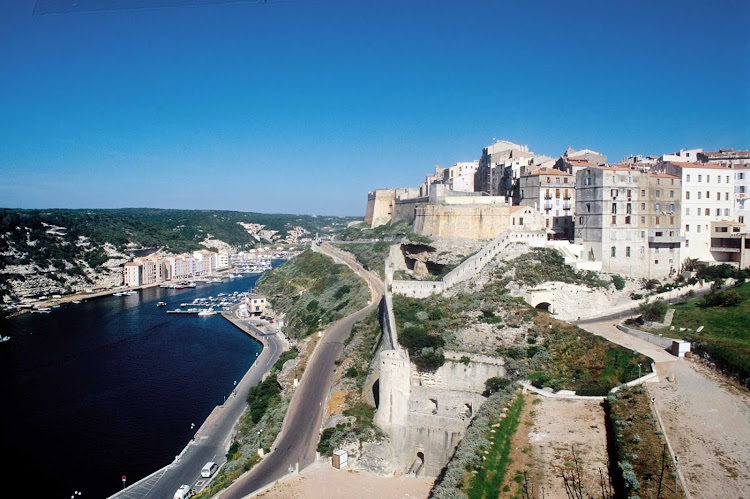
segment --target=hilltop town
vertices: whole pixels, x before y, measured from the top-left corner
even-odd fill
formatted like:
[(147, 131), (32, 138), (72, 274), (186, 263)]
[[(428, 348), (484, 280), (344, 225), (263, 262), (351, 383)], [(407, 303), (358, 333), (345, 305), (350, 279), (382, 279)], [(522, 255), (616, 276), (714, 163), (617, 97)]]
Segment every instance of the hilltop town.
[(441, 238), (491, 239), (506, 231), (543, 231), (547, 240), (569, 243), (557, 247), (573, 256), (581, 268), (621, 274), (633, 278), (660, 279), (674, 276), (686, 262), (727, 263), (744, 268), (750, 264), (748, 230), (745, 223), (750, 207), (747, 198), (750, 187), (750, 151), (689, 149), (659, 156), (632, 155), (617, 163), (608, 163), (605, 155), (589, 149), (575, 150), (570, 148), (557, 158), (536, 154), (526, 146), (499, 140), (482, 149), (480, 159), (446, 167), (436, 166), (420, 186), (374, 190), (368, 194), (365, 222), (373, 227), (392, 222), (407, 221), (418, 235)]

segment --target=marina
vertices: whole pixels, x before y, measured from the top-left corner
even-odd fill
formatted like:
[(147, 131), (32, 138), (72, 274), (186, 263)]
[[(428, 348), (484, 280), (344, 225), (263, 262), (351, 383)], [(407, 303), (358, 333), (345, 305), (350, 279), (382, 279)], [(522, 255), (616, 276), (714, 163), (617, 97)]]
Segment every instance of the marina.
[[(195, 288), (163, 289), (156, 286), (119, 296), (105, 296), (76, 304), (11, 318), (0, 323), (0, 376), (4, 377), (7, 409), (0, 414), (0, 444), (7, 456), (13, 456), (5, 470), (25, 483), (28, 496), (64, 496), (74, 490), (82, 491), (85, 497), (106, 497), (122, 488), (121, 475), (127, 475), (130, 484), (171, 462), (192, 436), (191, 423), (199, 425), (232, 390), (234, 381), (241, 379), (255, 360), (261, 346), (218, 315), (223, 301), (228, 304), (251, 290), (259, 276), (244, 276), (215, 283), (196, 283)], [(198, 319), (165, 312), (193, 302), (204, 304), (187, 307), (207, 312)], [(73, 462), (88, 473), (85, 479), (58, 465), (62, 462)], [(210, 379), (197, 390), (194, 379)]]

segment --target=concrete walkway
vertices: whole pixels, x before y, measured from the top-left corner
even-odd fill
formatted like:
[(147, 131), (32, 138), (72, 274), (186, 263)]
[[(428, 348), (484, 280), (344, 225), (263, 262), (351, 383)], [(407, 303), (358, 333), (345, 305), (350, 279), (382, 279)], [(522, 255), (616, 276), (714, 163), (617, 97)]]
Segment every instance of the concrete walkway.
[[(680, 470), (691, 496), (697, 498), (750, 498), (750, 408), (750, 396), (747, 391), (736, 387), (701, 365), (687, 359), (678, 359), (656, 345), (618, 330), (613, 320), (579, 324), (583, 329), (652, 358), (655, 362), (660, 381), (649, 385), (656, 409), (663, 422), (665, 432), (679, 460)], [(671, 382), (665, 378), (673, 374), (675, 381)]]

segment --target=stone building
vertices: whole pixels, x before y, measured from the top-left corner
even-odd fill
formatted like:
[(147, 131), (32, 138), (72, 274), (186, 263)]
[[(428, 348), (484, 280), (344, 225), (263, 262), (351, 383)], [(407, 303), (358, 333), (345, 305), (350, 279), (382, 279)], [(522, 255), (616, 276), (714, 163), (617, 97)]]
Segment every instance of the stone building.
[(702, 152), (698, 154), (696, 158), (698, 162), (716, 164), (718, 165), (732, 167), (738, 165), (746, 164), (750, 163), (750, 151), (747, 150), (721, 149), (719, 151), (711, 152)]
[(708, 163), (704, 164), (683, 162), (665, 162), (656, 165), (651, 169), (681, 178), (681, 214), (682, 232), (686, 239), (682, 249), (681, 262), (688, 258), (694, 258), (709, 263), (723, 260), (723, 255), (713, 255), (710, 243), (711, 223), (718, 221), (732, 221), (734, 205), (734, 173), (730, 168)]
[(672, 175), (656, 174), (621, 166), (608, 167), (591, 167), (579, 171), (576, 178), (575, 229), (575, 243), (583, 246), (587, 260), (602, 262), (602, 270), (637, 278), (666, 278), (680, 269), (680, 251), (684, 238), (680, 234), (680, 178)]
[(515, 192), (513, 204), (531, 207), (540, 211), (544, 219), (544, 227), (551, 239), (573, 239), (573, 213), (575, 206), (575, 176), (569, 173), (550, 168), (540, 168), (527, 175), (523, 175), (519, 180), (519, 185)]
[(483, 192), (491, 196), (509, 196), (513, 187), (515, 180), (520, 177), (522, 167), (529, 165), (534, 157), (533, 153), (529, 152), (528, 146), (515, 144), (508, 141), (498, 140), (483, 149), (476, 174), (474, 191)]
[(710, 250), (716, 261), (723, 263), (729, 263), (743, 269), (750, 267), (750, 236), (744, 224), (731, 221), (716, 221), (711, 223), (711, 229)]

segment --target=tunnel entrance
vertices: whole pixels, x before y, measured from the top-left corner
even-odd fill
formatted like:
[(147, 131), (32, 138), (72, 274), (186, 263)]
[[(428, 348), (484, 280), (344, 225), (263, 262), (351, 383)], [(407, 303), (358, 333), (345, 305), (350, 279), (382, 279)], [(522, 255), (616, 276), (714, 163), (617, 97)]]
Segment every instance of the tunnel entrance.
[(550, 303), (546, 302), (539, 302), (541, 303), (537, 304), (535, 308), (541, 310), (549, 312), (551, 307)]

